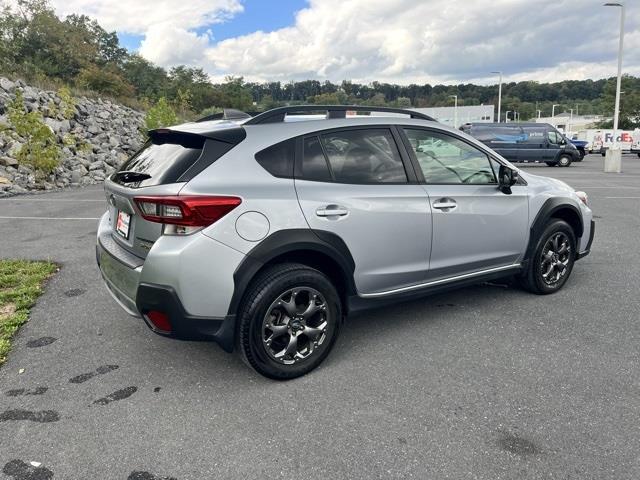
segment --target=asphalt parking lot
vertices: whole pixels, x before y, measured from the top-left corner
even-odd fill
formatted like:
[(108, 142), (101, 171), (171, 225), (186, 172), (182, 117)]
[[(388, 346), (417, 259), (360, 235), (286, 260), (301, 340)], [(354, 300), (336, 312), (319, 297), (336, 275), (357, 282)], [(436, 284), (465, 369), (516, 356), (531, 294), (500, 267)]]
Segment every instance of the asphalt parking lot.
[(0, 258), (52, 259), (62, 266), (32, 311), (31, 320), (19, 333), (8, 361), (0, 372), (0, 479), (263, 479), (267, 478), (422, 479), (640, 479), (640, 157), (624, 156), (624, 174), (602, 174), (602, 157), (593, 155), (568, 168), (524, 167), (529, 171), (558, 178), (588, 193), (598, 226), (591, 255), (577, 263), (569, 282), (560, 293), (542, 298), (499, 284), (477, 286), (390, 307), (350, 319), (334, 351), (320, 368), (304, 378), (284, 383), (264, 379), (213, 344), (175, 341), (155, 336), (141, 322), (126, 315), (110, 297), (101, 282), (94, 255), (96, 222), (106, 205), (100, 187), (0, 200)]

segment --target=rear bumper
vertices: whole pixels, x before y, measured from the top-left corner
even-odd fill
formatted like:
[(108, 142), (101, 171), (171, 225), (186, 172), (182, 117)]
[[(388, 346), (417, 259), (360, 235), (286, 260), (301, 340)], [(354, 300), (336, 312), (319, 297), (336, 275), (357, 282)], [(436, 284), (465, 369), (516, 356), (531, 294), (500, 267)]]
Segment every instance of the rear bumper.
[(133, 316), (140, 316), (135, 302), (142, 266), (143, 260), (130, 254), (120, 247), (105, 233), (104, 228), (99, 228), (96, 249), (96, 259), (106, 286), (112, 296), (126, 312)]
[[(216, 341), (227, 353), (234, 350), (235, 315), (227, 315), (221, 318), (213, 317), (203, 317), (191, 315), (186, 312), (178, 296), (171, 286), (153, 285), (143, 283), (139, 285), (136, 300), (136, 306), (148, 327), (157, 334), (168, 337), (183, 340), (197, 340)], [(146, 315), (151, 311), (159, 311), (167, 315), (171, 328), (170, 332), (158, 330)]]
[[(129, 314), (143, 319), (152, 331), (163, 336), (186, 340), (205, 340), (216, 341), (225, 351), (232, 351), (234, 346), (235, 315), (229, 314), (228, 307), (233, 288), (233, 265), (219, 258), (237, 260), (227, 252), (228, 248), (204, 236), (187, 239), (188, 246), (183, 250), (177, 247), (177, 238), (168, 238), (169, 248), (152, 249), (146, 260), (131, 254), (112, 239), (106, 214), (99, 224), (96, 248), (96, 259), (107, 289), (119, 305)], [(159, 331), (145, 314), (152, 310), (165, 313), (171, 325), (171, 331)], [(191, 255), (199, 256), (199, 265), (191, 259)], [(163, 280), (174, 280), (175, 286), (167, 285)], [(195, 296), (200, 302), (187, 302)], [(230, 283), (229, 294), (223, 290)], [(218, 271), (208, 262), (215, 262)], [(215, 316), (219, 310), (221, 315)]]

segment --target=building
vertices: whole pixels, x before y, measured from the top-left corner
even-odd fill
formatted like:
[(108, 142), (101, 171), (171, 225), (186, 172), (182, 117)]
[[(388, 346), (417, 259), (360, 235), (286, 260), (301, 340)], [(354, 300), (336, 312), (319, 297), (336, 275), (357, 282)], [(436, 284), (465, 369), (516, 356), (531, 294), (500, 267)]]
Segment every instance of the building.
[(570, 133), (591, 128), (597, 123), (605, 120), (609, 120), (611, 118), (606, 118), (600, 115), (573, 115), (570, 113), (563, 112), (563, 113), (550, 117), (541, 117), (534, 120), (538, 123), (547, 123), (552, 125), (564, 132)]
[[(473, 105), (471, 106), (458, 106), (456, 111), (456, 107), (441, 107), (415, 108), (411, 109), (430, 116), (444, 124), (457, 128), (466, 123), (475, 122), (494, 122), (494, 105)], [(455, 122), (457, 114), (457, 123)]]

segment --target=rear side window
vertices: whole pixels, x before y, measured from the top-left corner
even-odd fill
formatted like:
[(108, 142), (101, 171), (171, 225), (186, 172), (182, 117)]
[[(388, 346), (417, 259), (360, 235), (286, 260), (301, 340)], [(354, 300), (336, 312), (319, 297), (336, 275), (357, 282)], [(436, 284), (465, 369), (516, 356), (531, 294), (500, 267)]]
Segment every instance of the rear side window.
[(266, 170), (272, 175), (278, 177), (289, 178), (293, 178), (293, 170), (295, 147), (295, 140), (291, 139), (271, 146), (255, 154), (256, 161)]
[(334, 181), (342, 183), (359, 184), (394, 183), (404, 183), (408, 181), (401, 157), (394, 139), (389, 129), (358, 129), (328, 133), (320, 136), (321, 141)]

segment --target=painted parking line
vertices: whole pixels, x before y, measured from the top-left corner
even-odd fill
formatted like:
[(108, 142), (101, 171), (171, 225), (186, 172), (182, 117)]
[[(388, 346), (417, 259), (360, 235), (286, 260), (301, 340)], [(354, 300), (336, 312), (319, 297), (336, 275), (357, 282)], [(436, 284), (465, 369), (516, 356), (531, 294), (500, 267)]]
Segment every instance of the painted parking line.
[(29, 216), (0, 216), (0, 219), (28, 220), (99, 220), (101, 217), (51, 217)]
[(610, 199), (640, 199), (640, 196), (608, 196), (606, 197), (603, 198)]

